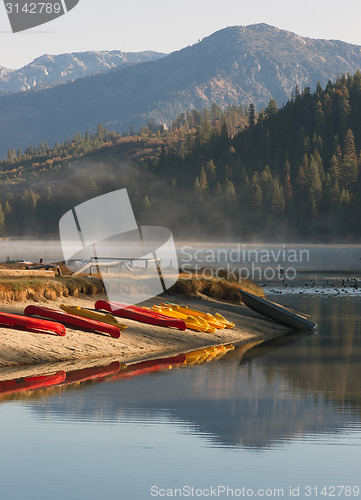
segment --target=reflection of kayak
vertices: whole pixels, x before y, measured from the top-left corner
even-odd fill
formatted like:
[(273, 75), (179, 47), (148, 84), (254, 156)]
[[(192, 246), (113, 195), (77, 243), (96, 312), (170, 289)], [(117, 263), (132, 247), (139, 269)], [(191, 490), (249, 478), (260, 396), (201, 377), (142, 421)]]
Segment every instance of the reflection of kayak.
[(260, 314), (285, 325), (294, 328), (302, 330), (313, 329), (317, 326), (300, 313), (296, 313), (270, 301), (256, 296), (239, 288), (242, 299), (246, 306)]
[(30, 377), (18, 379), (7, 381), (0, 381), (0, 394), (10, 394), (22, 392), (36, 389), (55, 385), (59, 384), (65, 380), (66, 374), (64, 371), (60, 371), (53, 375), (41, 376)]
[(205, 348), (197, 350), (196, 350), (186, 353), (186, 364), (188, 365), (199, 364), (207, 360), (212, 352), (213, 352), (213, 347), (207, 347), (209, 348)]
[(210, 333), (215, 333), (216, 329), (210, 326), (207, 321), (202, 318), (197, 318), (184, 314), (169, 307), (153, 306), (152, 309), (153, 311), (170, 317), (182, 319), (186, 324), (187, 328), (194, 331), (202, 331)]
[(25, 308), (25, 314), (41, 316), (74, 326), (82, 329), (104, 333), (108, 334), (115, 338), (120, 338), (120, 328), (115, 326), (106, 324), (99, 321), (84, 318), (48, 308), (31, 305)]
[(69, 306), (62, 304), (60, 307), (61, 309), (69, 314), (71, 314), (82, 317), (108, 324), (115, 326), (121, 330), (125, 330), (127, 327), (126, 325), (122, 324), (114, 318), (111, 314), (87, 309), (77, 306)]
[(166, 316), (140, 307), (132, 306), (128, 306), (119, 303), (102, 300), (98, 300), (95, 304), (95, 308), (99, 310), (105, 310), (112, 313), (115, 316), (134, 320), (140, 322), (153, 325), (165, 327), (173, 327), (183, 331), (187, 328), (185, 323), (182, 319), (170, 318)]
[(57, 323), (40, 319), (14, 314), (4, 313), (0, 313), (0, 326), (9, 326), (14, 328), (18, 327), (41, 333), (52, 332), (60, 336), (64, 336), (66, 332), (64, 325)]
[(219, 352), (216, 352), (216, 354), (213, 359), (215, 360), (221, 358), (227, 353), (234, 350), (235, 348), (236, 347), (232, 344), (229, 344), (225, 345), (219, 346), (215, 349)]
[(99, 367), (94, 367), (86, 368), (69, 372), (66, 373), (66, 378), (62, 384), (63, 385), (82, 382), (96, 379), (96, 380), (111, 376), (116, 374), (122, 367), (120, 362), (116, 361), (108, 365)]
[(186, 354), (180, 354), (172, 357), (146, 361), (137, 363), (127, 366), (125, 370), (120, 370), (111, 380), (115, 380), (153, 373), (163, 370), (171, 369), (173, 366), (182, 365), (186, 362)]
[(234, 350), (234, 347), (231, 343), (226, 345), (213, 346), (193, 351), (186, 353), (186, 364), (189, 365), (199, 364), (205, 362), (213, 361), (219, 359), (225, 355), (225, 354), (231, 350)]

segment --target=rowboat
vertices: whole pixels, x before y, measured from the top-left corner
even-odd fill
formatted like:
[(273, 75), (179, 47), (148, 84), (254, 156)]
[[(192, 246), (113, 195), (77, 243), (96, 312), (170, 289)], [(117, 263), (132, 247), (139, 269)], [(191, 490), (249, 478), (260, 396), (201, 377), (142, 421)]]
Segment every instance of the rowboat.
[(307, 316), (292, 310), (292, 311), (280, 305), (266, 299), (258, 297), (255, 295), (240, 289), (239, 290), (243, 301), (246, 306), (260, 314), (273, 320), (295, 329), (304, 330), (314, 329), (317, 325), (308, 319)]

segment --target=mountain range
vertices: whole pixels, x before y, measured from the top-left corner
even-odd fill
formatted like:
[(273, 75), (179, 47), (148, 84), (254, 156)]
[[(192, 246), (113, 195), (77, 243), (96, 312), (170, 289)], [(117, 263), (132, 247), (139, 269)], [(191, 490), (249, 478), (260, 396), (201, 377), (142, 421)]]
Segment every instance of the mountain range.
[(0, 67), (0, 95), (11, 92), (26, 91), (35, 88), (45, 88), (66, 82), (75, 80), (82, 77), (116, 68), (125, 64), (132, 64), (154, 60), (162, 57), (166, 55), (161, 53), (151, 51), (128, 53), (117, 50), (112, 51), (99, 51), (53, 55), (46, 54), (37, 58), (29, 64), (17, 70)]
[[(288, 100), (297, 85), (300, 89), (309, 86), (314, 89), (318, 81), (323, 85), (344, 73), (355, 73), (361, 66), (361, 47), (339, 41), (310, 39), (264, 24), (228, 27), (213, 34), (198, 43), (168, 55), (136, 64), (122, 64), (117, 68), (49, 88), (0, 96), (0, 154), (4, 155), (10, 147), (24, 147), (46, 141), (50, 144), (62, 141), (79, 131), (94, 130), (99, 122), (110, 128), (121, 131), (129, 130), (130, 123), (136, 130), (150, 119), (168, 123), (180, 113), (191, 109), (209, 107), (214, 102), (223, 107), (231, 105), (249, 105), (252, 101), (259, 110), (273, 98), (281, 105)], [(74, 70), (71, 79), (77, 78)]]

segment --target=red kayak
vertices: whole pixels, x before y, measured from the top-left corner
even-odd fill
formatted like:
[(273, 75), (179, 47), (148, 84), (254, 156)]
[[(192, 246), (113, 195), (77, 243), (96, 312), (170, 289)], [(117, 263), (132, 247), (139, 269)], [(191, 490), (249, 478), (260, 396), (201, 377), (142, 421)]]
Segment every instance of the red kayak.
[(31, 377), (22, 378), (8, 381), (0, 381), (0, 394), (10, 394), (22, 392), (41, 388), (56, 385), (61, 383), (66, 379), (66, 374), (64, 371), (60, 371), (55, 374), (51, 375)]
[(121, 329), (114, 325), (110, 325), (99, 321), (81, 317), (64, 312), (43, 307), (31, 305), (26, 307), (24, 313), (32, 316), (34, 315), (48, 318), (86, 330), (99, 332), (108, 334), (115, 338), (120, 338)]
[(9, 326), (13, 328), (19, 327), (21, 329), (25, 329), (39, 333), (43, 333), (52, 332), (60, 336), (64, 336), (66, 334), (66, 330), (64, 325), (59, 323), (54, 322), (15, 314), (4, 313), (0, 313), (0, 326)]
[(108, 311), (115, 316), (129, 319), (148, 324), (164, 327), (173, 327), (183, 331), (185, 331), (187, 327), (185, 322), (181, 319), (171, 318), (154, 311), (146, 310), (144, 308), (133, 306), (128, 306), (124, 304), (102, 300), (98, 300), (95, 304), (95, 309)]

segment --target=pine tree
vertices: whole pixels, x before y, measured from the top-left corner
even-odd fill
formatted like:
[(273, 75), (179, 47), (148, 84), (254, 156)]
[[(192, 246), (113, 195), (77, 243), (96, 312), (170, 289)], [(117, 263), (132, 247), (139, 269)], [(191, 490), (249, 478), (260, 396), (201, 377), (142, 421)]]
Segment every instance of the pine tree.
[(307, 180), (303, 165), (301, 164), (299, 167), (297, 175), (296, 182), (298, 189), (302, 192), (304, 192), (306, 188), (307, 184)]
[(237, 198), (237, 196), (235, 188), (233, 182), (228, 179), (226, 179), (225, 187), (224, 192), (226, 201), (230, 203), (232, 203), (236, 202)]
[(213, 158), (206, 163), (206, 171), (207, 177), (209, 180), (213, 185), (216, 179), (216, 167), (214, 163)]
[(345, 187), (348, 187), (357, 182), (358, 176), (358, 161), (355, 147), (353, 131), (349, 129), (346, 134), (344, 148), (344, 152), (342, 164), (341, 166), (342, 170), (342, 175)]
[(288, 171), (287, 171), (284, 182), (283, 190), (284, 192), (284, 197), (286, 201), (287, 201), (291, 200), (293, 196), (292, 185), (290, 175)]
[(198, 177), (196, 177), (194, 184), (194, 191), (197, 198), (201, 200), (203, 196), (202, 197), (202, 192), (200, 186), (200, 182)]
[(325, 176), (325, 171), (323, 165), (323, 163), (321, 157), (317, 148), (316, 148), (313, 154), (313, 156), (316, 162), (318, 168), (318, 172), (322, 183), (325, 182), (326, 177)]
[(341, 171), (341, 167), (337, 159), (336, 155), (333, 155), (330, 162), (330, 174), (333, 180), (339, 182), (341, 177), (340, 173)]
[(223, 192), (220, 182), (217, 182), (216, 191), (216, 197), (221, 198), (222, 198), (223, 194)]
[(250, 128), (254, 127), (256, 123), (256, 118), (255, 105), (252, 103), (251, 103), (248, 109), (248, 124)]
[(339, 184), (337, 179), (334, 179), (332, 183), (330, 189), (330, 202), (332, 206), (338, 206), (341, 202), (341, 191), (339, 187)]
[(251, 185), (252, 201), (253, 207), (258, 214), (261, 211), (263, 203), (263, 197), (262, 190), (260, 184), (260, 178), (258, 173), (256, 172), (253, 177), (252, 180)]
[(272, 198), (274, 190), (274, 180), (272, 174), (268, 165), (267, 164), (265, 168), (262, 172), (260, 178), (260, 183), (262, 191), (263, 200), (264, 206), (269, 206), (271, 203)]
[(202, 198), (205, 197), (208, 192), (208, 183), (207, 178), (204, 167), (202, 166), (201, 172), (199, 180), (199, 185)]
[(150, 201), (148, 196), (146, 195), (143, 201), (143, 207), (145, 210), (149, 210), (151, 207)]
[(351, 110), (349, 98), (349, 92), (345, 84), (346, 83), (341, 82), (336, 92), (337, 100), (337, 109), (336, 122), (340, 131), (341, 138), (343, 137), (346, 131), (349, 117)]
[(312, 154), (311, 156), (309, 167), (309, 181), (310, 197), (317, 202), (319, 202), (322, 196), (322, 184), (321, 179), (319, 174), (319, 170), (315, 159)]
[(347, 189), (343, 188), (341, 194), (340, 199), (340, 203), (344, 205), (349, 206), (351, 203), (351, 195), (349, 191)]
[(3, 233), (5, 229), (5, 215), (2, 204), (0, 202), (0, 234), (4, 234)]
[(265, 115), (268, 117), (272, 116), (277, 114), (278, 110), (278, 106), (276, 100), (272, 98), (273, 99), (270, 99), (269, 103), (265, 110)]
[(290, 163), (288, 159), (287, 159), (284, 165), (283, 169), (285, 173), (290, 173), (291, 169)]
[(283, 189), (280, 185), (277, 179), (274, 182), (274, 188), (271, 203), (271, 211), (275, 213), (283, 213), (285, 209), (285, 202), (283, 193)]
[(314, 129), (317, 136), (319, 136), (323, 137), (325, 133), (325, 130), (326, 122), (321, 101), (319, 100), (318, 100), (315, 107), (314, 118)]

